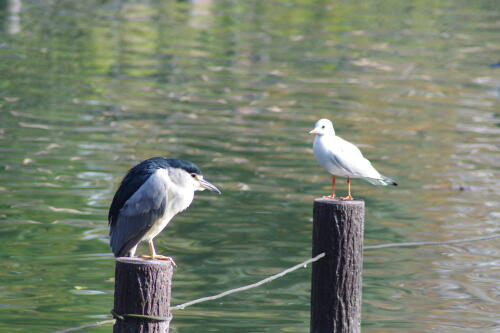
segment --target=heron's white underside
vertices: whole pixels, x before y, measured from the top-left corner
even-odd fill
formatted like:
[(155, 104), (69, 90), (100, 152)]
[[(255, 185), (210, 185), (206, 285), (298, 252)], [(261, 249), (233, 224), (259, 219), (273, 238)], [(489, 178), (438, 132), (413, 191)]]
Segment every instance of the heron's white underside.
[[(194, 186), (181, 186), (187, 182), (192, 182), (187, 173), (180, 171), (182, 170), (169, 169), (171, 170), (163, 169), (158, 169), (138, 191), (138, 192), (145, 188), (147, 188), (146, 183), (150, 181), (153, 182), (157, 182), (163, 184), (167, 199), (167, 204), (163, 215), (151, 228), (143, 237), (140, 241), (150, 241), (160, 233), (168, 224), (174, 216), (189, 207), (193, 200), (194, 196)], [(171, 181), (171, 177), (175, 177), (184, 181), (179, 184)]]

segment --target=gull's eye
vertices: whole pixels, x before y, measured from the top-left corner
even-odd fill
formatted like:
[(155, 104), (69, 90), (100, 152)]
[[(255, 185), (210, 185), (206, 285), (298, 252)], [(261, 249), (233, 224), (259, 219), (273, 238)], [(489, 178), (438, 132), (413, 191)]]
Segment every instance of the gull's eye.
[(324, 125), (320, 128), (324, 129), (326, 127)]

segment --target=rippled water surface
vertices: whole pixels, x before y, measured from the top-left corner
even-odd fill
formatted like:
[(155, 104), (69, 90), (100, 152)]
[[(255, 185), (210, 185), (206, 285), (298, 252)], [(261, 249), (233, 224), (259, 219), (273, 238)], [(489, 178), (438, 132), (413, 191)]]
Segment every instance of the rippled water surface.
[[(366, 200), (365, 244), (413, 241), (436, 241), (490, 235), (500, 232), (500, 106), (500, 67), (489, 67), (500, 60), (500, 12), (497, 0), (458, 1), (252, 1), (208, 0), (178, 1), (62, 0), (2, 0), (0, 10), (0, 332), (49, 332), (109, 318), (113, 297), (114, 262), (107, 244), (107, 208), (123, 174), (139, 160), (158, 155), (191, 160), (199, 165), (207, 178), (224, 190), (222, 196), (199, 192), (189, 210), (176, 218), (156, 241), (159, 252), (172, 255), (178, 263), (173, 288), (173, 305), (251, 283), (310, 257), (312, 199), (328, 192), (329, 177), (314, 161), (308, 131), (319, 117), (331, 118), (339, 135), (357, 144), (383, 174), (399, 180), (399, 188), (377, 188), (360, 180), (353, 180), (353, 196)], [(473, 243), (365, 251), (363, 286), (363, 332), (500, 332), (500, 249), (496, 240)], [(259, 288), (175, 312), (171, 331), (181, 333), (216, 332), (309, 332), (310, 267)], [(109, 332), (110, 325), (86, 330), (90, 332)], [(338, 187), (339, 194), (347, 189), (342, 180)]]

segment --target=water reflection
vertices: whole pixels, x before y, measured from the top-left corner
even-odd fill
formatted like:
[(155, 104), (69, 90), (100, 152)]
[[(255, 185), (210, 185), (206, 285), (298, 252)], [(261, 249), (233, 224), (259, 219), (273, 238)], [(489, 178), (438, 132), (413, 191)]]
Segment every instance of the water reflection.
[[(112, 305), (113, 263), (107, 243), (106, 209), (122, 174), (139, 160), (158, 155), (194, 160), (225, 193), (219, 199), (200, 193), (188, 212), (177, 217), (157, 242), (158, 249), (173, 255), (179, 264), (174, 283), (174, 304), (253, 282), (310, 256), (311, 199), (328, 192), (328, 178), (315, 163), (307, 130), (321, 117), (333, 118), (339, 135), (359, 145), (372, 163), (402, 184), (398, 189), (381, 189), (355, 180), (355, 192), (367, 201), (365, 244), (419, 240), (445, 240), (498, 233), (498, 83), (497, 70), (487, 66), (496, 60), (496, 2), (485, 0), (454, 6), (445, 1), (430, 6), (425, 2), (404, 3), (296, 1), (292, 3), (216, 1), (65, 1), (47, 2), (23, 1), (16, 14), (11, 1), (0, 1), (0, 20), (4, 29), (0, 36), (0, 252), (3, 258), (0, 271), (0, 331), (52, 331), (101, 319)], [(368, 332), (493, 331), (499, 327), (495, 268), (500, 258), (494, 241), (434, 247), (365, 251), (363, 330)], [(309, 270), (302, 270), (265, 287), (177, 312), (172, 324), (177, 332), (246, 332), (307, 331)], [(14, 36), (8, 28), (11, 17), (17, 17), (19, 26)], [(346, 191), (345, 183), (339, 183), (339, 191)]]
[(20, 15), (22, 8), (22, 0), (4, 0), (0, 2), (0, 26), (9, 34), (14, 35), (20, 32), (21, 28), (21, 19)]

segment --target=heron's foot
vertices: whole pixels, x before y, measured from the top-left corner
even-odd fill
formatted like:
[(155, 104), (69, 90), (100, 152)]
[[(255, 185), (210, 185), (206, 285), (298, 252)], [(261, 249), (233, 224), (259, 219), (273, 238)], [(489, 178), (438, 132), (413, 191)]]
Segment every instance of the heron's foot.
[(344, 197), (340, 197), (341, 200), (345, 200), (348, 201), (353, 200), (353, 197), (350, 195)]
[(323, 196), (323, 198), (328, 199), (335, 199), (336, 197), (336, 195), (332, 194), (334, 195), (331, 195)]
[(177, 266), (173, 258), (166, 256), (155, 254), (154, 256), (148, 255), (143, 255), (140, 257), (146, 259), (150, 259), (161, 260), (170, 261), (175, 268)]

